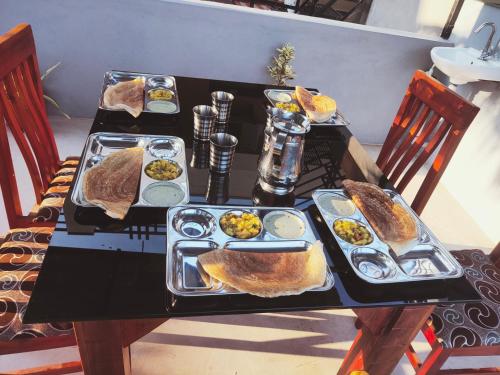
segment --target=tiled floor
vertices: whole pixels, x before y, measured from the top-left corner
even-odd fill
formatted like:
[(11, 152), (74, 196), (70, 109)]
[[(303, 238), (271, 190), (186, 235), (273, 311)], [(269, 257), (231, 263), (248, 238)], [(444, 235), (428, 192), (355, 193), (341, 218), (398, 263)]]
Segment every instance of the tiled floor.
[[(319, 375), (334, 374), (338, 368), (356, 333), (353, 323), (353, 313), (349, 311), (314, 311), (280, 314), (260, 314), (172, 319), (132, 345), (133, 373), (148, 375), (160, 374), (183, 375), (195, 374), (220, 375), (238, 375), (286, 373), (290, 375), (309, 374)], [(489, 251), (494, 245), (480, 230), (471, 217), (464, 211), (443, 186), (439, 185), (422, 217), (439, 238), (451, 248), (480, 247)], [(79, 119), (68, 121), (52, 119), (61, 157), (80, 154), (90, 124), (90, 119)], [(76, 347), (17, 355), (0, 356), (0, 372), (55, 362), (74, 360), (78, 355)], [(464, 357), (450, 362), (450, 367), (500, 366), (500, 358), (470, 358)], [(413, 373), (409, 363), (404, 357), (394, 373), (400, 375)], [(423, 336), (418, 335), (415, 346), (417, 351), (424, 355), (428, 347)], [(17, 177), (26, 194), (32, 194), (25, 174)], [(379, 146), (366, 146), (367, 151), (374, 157), (378, 154)], [(3, 213), (0, 219), (0, 229), (4, 232), (7, 226)], [(409, 188), (409, 196), (421, 180), (421, 176)], [(24, 170), (22, 163), (17, 160), (18, 170)], [(27, 202), (26, 209), (31, 207), (32, 202)]]

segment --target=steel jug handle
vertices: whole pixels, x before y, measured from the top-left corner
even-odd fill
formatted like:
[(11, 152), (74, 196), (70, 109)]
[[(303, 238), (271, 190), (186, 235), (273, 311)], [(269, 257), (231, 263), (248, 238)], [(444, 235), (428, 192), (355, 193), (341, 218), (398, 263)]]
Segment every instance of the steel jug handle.
[(282, 165), (281, 164), (281, 157), (284, 145), (288, 134), (280, 131), (276, 137), (276, 140), (273, 146), (273, 154), (274, 164)]

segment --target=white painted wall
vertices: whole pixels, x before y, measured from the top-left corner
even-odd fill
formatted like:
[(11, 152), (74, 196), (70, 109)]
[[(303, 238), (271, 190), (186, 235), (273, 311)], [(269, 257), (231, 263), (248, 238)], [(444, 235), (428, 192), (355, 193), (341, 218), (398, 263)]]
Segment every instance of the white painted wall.
[[(467, 132), (441, 180), (449, 191), (484, 230), (493, 242), (500, 242), (500, 82), (477, 82), (458, 86), (450, 86), (463, 96), (482, 108)], [(366, 23), (373, 26), (385, 25), (385, 27), (428, 35), (436, 37), (440, 35), (454, 0), (374, 0)], [(467, 46), (482, 49), (489, 34), (486, 30), (474, 35), (473, 30), (482, 23), (488, 21), (495, 22), (498, 30), (494, 42), (500, 38), (500, 8), (491, 7), (478, 0), (466, 0), (464, 4), (449, 40), (460, 46)], [(441, 74), (443, 83), (448, 83), (445, 76)]]
[(0, 32), (4, 32), (19, 22), (32, 23), (42, 70), (61, 60), (62, 64), (46, 81), (46, 89), (71, 115), (85, 117), (94, 115), (104, 72), (111, 69), (120, 69), (251, 82), (270, 82), (265, 68), (275, 48), (287, 41), (296, 46), (296, 59), (294, 65), (298, 76), (295, 83), (316, 88), (336, 98), (340, 109), (347, 114), (352, 123), (352, 132), (364, 142), (379, 143), (383, 141), (408, 83), (415, 70), (430, 68), (429, 50), (434, 46), (444, 44), (435, 38), (418, 36), (414, 34), (284, 13), (264, 11), (209, 2), (190, 1), (134, 0), (0, 0)]
[(391, 28), (397, 30), (402, 30), (419, 33), (424, 35), (439, 36), (454, 2), (454, 0), (373, 0), (367, 20), (367, 25)]

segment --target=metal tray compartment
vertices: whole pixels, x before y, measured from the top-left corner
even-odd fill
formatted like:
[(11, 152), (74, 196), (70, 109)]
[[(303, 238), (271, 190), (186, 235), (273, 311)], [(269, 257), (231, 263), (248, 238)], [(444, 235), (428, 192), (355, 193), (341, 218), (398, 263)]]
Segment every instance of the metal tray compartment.
[[(144, 147), (143, 161), (138, 194), (131, 207), (159, 207), (147, 201), (144, 197), (144, 191), (159, 184), (167, 184), (179, 189), (179, 195), (184, 196), (179, 200), (178, 204), (186, 204), (189, 200), (189, 184), (188, 180), (184, 141), (180, 138), (173, 136), (145, 135), (118, 133), (111, 133), (100, 132), (89, 135), (84, 150), (81, 166), (75, 179), (75, 183), (71, 198), (72, 202), (79, 206), (92, 207), (95, 205), (86, 201), (83, 192), (82, 186), (84, 173), (92, 167), (98, 164), (107, 156), (122, 149), (133, 147)], [(164, 159), (176, 163), (182, 172), (177, 178), (167, 181), (160, 181), (149, 177), (145, 172), (145, 167), (151, 162), (158, 159)]]
[[(144, 91), (144, 105), (143, 112), (149, 113), (168, 114), (180, 113), (180, 104), (176, 84), (175, 77), (155, 74), (150, 74), (134, 72), (118, 71), (110, 71), (105, 73), (103, 85), (99, 102), (99, 108), (108, 111), (125, 111), (122, 109), (111, 109), (104, 106), (103, 101), (105, 90), (110, 86), (122, 82), (132, 80), (139, 78), (144, 80), (145, 84)], [(148, 94), (150, 90), (158, 89), (159, 87), (170, 91), (173, 95), (171, 99), (163, 101), (171, 103), (176, 106), (175, 110), (167, 112), (155, 111), (148, 109), (148, 103), (151, 101)]]
[[(167, 288), (176, 295), (185, 296), (200, 296), (238, 294), (242, 293), (215, 280), (210, 278), (197, 263), (198, 255), (219, 248), (224, 248), (236, 251), (267, 252), (304, 251), (317, 240), (304, 214), (300, 211), (290, 208), (215, 206), (180, 206), (169, 208), (167, 215)], [(260, 219), (261, 229), (257, 236), (246, 239), (239, 239), (226, 234), (220, 226), (220, 219), (229, 212), (234, 213), (248, 212), (255, 215)], [(273, 215), (279, 211), (284, 211), (288, 215), (295, 215), (303, 224), (303, 234), (296, 238), (279, 238), (270, 231), (270, 220), (265, 219), (266, 215)], [(327, 277), (324, 285), (312, 291), (323, 291), (331, 289), (334, 284), (334, 277), (327, 265)]]
[[(362, 213), (353, 203), (343, 189), (319, 189), (314, 192), (312, 197), (325, 221), (351, 266), (358, 276), (367, 282), (378, 284), (462, 277), (463, 269), (459, 264), (406, 203), (400, 195), (390, 190), (384, 190), (394, 201), (404, 207), (412, 216), (417, 224), (417, 239), (410, 244), (410, 251), (399, 256), (385, 243), (379, 238)], [(340, 219), (347, 220), (354, 220), (367, 228), (373, 239), (371, 243), (364, 245), (356, 245), (346, 241), (339, 237), (333, 228), (335, 221)], [(345, 207), (344, 212), (338, 212), (326, 203), (331, 198), (344, 201)]]
[[(289, 103), (293, 103), (298, 105), (301, 109), (300, 113), (305, 115), (305, 113), (296, 99), (294, 99), (292, 95), (294, 92), (294, 90), (278, 89), (264, 89), (264, 94), (274, 108), (279, 101), (272, 98), (273, 94), (279, 94), (281, 93), (289, 95), (291, 100), (290, 99)], [(350, 125), (350, 123), (341, 112), (337, 109), (336, 113), (333, 115), (329, 121), (322, 123), (311, 122), (312, 126), (316, 125), (329, 126), (346, 126)], [(316, 91), (309, 91), (314, 95), (319, 95), (320, 93)]]

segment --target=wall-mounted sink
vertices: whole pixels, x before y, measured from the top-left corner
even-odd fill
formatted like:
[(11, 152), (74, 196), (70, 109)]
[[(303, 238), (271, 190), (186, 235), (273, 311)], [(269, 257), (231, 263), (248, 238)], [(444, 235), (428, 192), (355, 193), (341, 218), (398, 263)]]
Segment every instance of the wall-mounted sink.
[(473, 82), (481, 80), (500, 81), (500, 60), (493, 57), (484, 61), (479, 59), (481, 51), (471, 48), (449, 47), (434, 47), (431, 51), (431, 58), (437, 68), (450, 77), (450, 82), (454, 84), (464, 84), (469, 82)]

